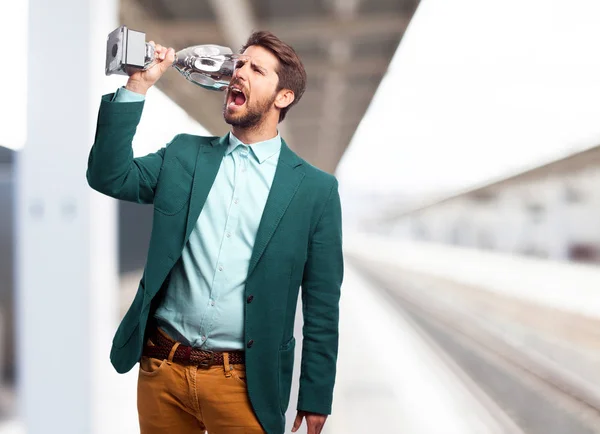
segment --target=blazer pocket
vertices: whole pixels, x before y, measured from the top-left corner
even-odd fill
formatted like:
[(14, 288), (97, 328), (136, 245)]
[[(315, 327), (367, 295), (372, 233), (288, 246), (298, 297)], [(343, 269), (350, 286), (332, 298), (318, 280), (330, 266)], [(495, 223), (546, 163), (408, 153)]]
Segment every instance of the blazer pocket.
[(291, 384), (292, 380), (295, 350), (295, 338), (293, 337), (279, 349), (279, 391), (280, 407), (282, 414), (285, 414), (289, 404), (291, 389)]
[(154, 200), (154, 207), (156, 211), (166, 215), (174, 215), (181, 211), (190, 198), (192, 181), (192, 175), (187, 172), (177, 158), (171, 158), (164, 163), (159, 180), (157, 184)]

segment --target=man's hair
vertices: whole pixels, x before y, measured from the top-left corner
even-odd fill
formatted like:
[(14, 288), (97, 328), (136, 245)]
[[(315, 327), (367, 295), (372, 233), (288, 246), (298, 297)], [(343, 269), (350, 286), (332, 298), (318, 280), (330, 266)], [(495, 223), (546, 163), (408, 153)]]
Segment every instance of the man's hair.
[(250, 46), (260, 46), (272, 52), (279, 59), (279, 67), (276, 72), (278, 76), (279, 80), (277, 91), (284, 89), (289, 89), (294, 92), (295, 98), (291, 104), (280, 111), (279, 122), (283, 121), (289, 109), (299, 101), (305, 91), (307, 78), (305, 69), (299, 57), (293, 48), (282, 41), (269, 31), (257, 31), (252, 33), (245, 44), (240, 51), (241, 54)]

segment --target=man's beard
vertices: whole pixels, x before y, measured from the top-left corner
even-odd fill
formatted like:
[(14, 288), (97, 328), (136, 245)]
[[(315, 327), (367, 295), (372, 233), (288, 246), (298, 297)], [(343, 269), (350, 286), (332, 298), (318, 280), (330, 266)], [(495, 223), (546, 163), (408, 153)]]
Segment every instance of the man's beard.
[(249, 105), (249, 101), (246, 101), (246, 113), (240, 116), (232, 115), (228, 115), (227, 110), (227, 97), (224, 104), (223, 111), (224, 118), (226, 122), (234, 127), (245, 129), (250, 129), (255, 127), (260, 124), (264, 116), (271, 107), (275, 100), (277, 92), (274, 92), (271, 98), (266, 100), (261, 103), (259, 102), (256, 107), (252, 107)]

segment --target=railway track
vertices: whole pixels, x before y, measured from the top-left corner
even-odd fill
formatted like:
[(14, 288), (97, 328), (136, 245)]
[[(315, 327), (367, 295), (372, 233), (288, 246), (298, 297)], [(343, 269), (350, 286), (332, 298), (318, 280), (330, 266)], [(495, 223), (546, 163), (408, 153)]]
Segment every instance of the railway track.
[(399, 283), (397, 278), (382, 272), (380, 267), (350, 258), (352, 265), (377, 287), (381, 292), (439, 353), (470, 386), (475, 394), (506, 433), (525, 434), (577, 434), (600, 433), (600, 390), (596, 384), (587, 381), (549, 358), (529, 349), (522, 339), (483, 315), (461, 306), (460, 300), (433, 296), (425, 291), (421, 291), (411, 283), (411, 278)]

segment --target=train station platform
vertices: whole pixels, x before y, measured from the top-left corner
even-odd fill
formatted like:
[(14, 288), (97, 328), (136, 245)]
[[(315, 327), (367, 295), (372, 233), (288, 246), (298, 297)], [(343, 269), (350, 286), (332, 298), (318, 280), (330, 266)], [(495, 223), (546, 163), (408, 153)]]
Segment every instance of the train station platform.
[[(518, 434), (584, 434), (597, 432), (600, 425), (600, 375), (596, 368), (600, 359), (599, 318), (594, 290), (596, 282), (600, 282), (600, 272), (594, 267), (540, 260), (424, 243), (406, 243), (372, 235), (348, 234), (345, 238), (346, 273), (342, 290), (338, 370), (333, 409), (323, 433), (334, 434), (358, 431), (370, 433), (455, 434), (513, 433)], [(137, 366), (127, 374), (111, 376), (111, 396), (119, 398), (119, 405), (106, 412), (118, 428), (115, 433), (138, 433), (136, 401)], [(293, 387), (285, 429), (290, 431), (295, 415), (302, 344), (297, 346)], [(16, 420), (0, 422), (0, 434), (26, 434), (24, 427)], [(301, 342), (302, 319), (299, 306), (295, 337)], [(121, 281), (124, 288), (132, 286), (135, 275)], [(125, 293), (120, 304), (127, 304), (129, 295)]]

